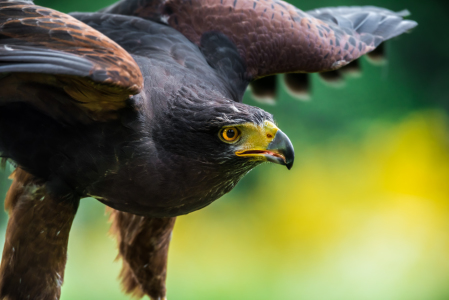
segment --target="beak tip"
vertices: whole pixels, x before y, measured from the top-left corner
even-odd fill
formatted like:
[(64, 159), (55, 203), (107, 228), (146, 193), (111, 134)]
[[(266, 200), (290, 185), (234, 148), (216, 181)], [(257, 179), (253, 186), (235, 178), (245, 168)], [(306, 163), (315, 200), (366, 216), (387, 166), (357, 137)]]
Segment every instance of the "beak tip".
[(272, 160), (272, 161), (286, 166), (289, 171), (292, 168), (294, 160), (294, 149), (288, 137), (280, 130), (278, 130), (273, 140), (269, 145), (267, 149), (273, 149), (277, 151), (283, 155), (283, 159), (276, 159)]

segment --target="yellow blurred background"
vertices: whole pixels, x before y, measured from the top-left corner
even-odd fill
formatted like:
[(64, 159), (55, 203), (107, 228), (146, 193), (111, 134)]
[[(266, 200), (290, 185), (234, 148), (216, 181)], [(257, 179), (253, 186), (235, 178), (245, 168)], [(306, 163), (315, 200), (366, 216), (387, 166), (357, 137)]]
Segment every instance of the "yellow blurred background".
[[(232, 299), (265, 300), (440, 300), (449, 299), (449, 147), (448, 89), (449, 44), (444, 37), (448, 26), (435, 26), (439, 22), (447, 24), (447, 3), (442, 1), (349, 1), (322, 0), (294, 5), (307, 10), (321, 6), (374, 4), (397, 10), (409, 8), (420, 25), (411, 35), (402, 36), (387, 45), (389, 63), (382, 66), (371, 66), (362, 58), (363, 77), (348, 78), (343, 86), (337, 89), (327, 86), (315, 75), (312, 81), (313, 93), (311, 102), (298, 102), (281, 90), (277, 106), (260, 105), (245, 95), (245, 103), (259, 106), (273, 113), (280, 126), (291, 138), (296, 150), (296, 163), (291, 171), (276, 165), (266, 164), (255, 169), (229, 194), (205, 209), (177, 219), (169, 255), (168, 300), (228, 300)], [(86, 198), (81, 203), (70, 237), (67, 269), (61, 299), (129, 299), (121, 291), (117, 278), (121, 264), (113, 261), (117, 253), (115, 241), (107, 235), (108, 226), (103, 204)], [(64, 11), (81, 10), (95, 10), (112, 2), (107, 0), (98, 1), (61, 2), (41, 0), (36, 3)], [(3, 243), (7, 217), (4, 212), (0, 217), (0, 243)], [(8, 167), (2, 174), (2, 194), (8, 189)]]

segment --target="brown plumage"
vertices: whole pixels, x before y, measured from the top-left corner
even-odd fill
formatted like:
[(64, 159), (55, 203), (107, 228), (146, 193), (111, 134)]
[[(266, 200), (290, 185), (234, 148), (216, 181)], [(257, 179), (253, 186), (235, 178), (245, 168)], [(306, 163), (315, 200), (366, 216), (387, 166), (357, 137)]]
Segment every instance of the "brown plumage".
[[(276, 99), (276, 73), (288, 73), (325, 72), (341, 68), (365, 54), (377, 61), (384, 59), (383, 42), (416, 26), (415, 22), (402, 20), (409, 12), (405, 10), (397, 13), (381, 8), (371, 7), (335, 7), (318, 9), (305, 12), (285, 2), (276, 0), (262, 1), (228, 0), (217, 1), (211, 0), (194, 0), (186, 2), (180, 0), (158, 1), (123, 0), (103, 10), (105, 12), (136, 16), (170, 25), (180, 31), (193, 42), (201, 47), (205, 33), (214, 31), (223, 33), (237, 45), (239, 55), (244, 58), (247, 65), (247, 72), (243, 75), (249, 78), (254, 97), (263, 102), (274, 102)], [(309, 88), (307, 76), (293, 76), (284, 76), (292, 96), (302, 99), (308, 99)], [(261, 83), (256, 79), (267, 76), (275, 76)], [(321, 76), (325, 80), (335, 81), (335, 76)], [(264, 84), (269, 80), (270, 85)]]
[(111, 234), (115, 235), (117, 239), (119, 252), (118, 259), (122, 259), (123, 263), (122, 270), (120, 275), (125, 291), (135, 296), (140, 297), (147, 295), (154, 299), (162, 299), (165, 295), (166, 290), (165, 286), (165, 282), (167, 271), (167, 259), (169, 243), (171, 238), (171, 234), (176, 218), (156, 218), (144, 217), (115, 210), (111, 210), (110, 220), (112, 224), (111, 229)]
[(202, 0), (190, 1), (190, 5), (183, 5), (182, 0), (171, 0), (162, 2), (145, 2), (134, 10), (133, 15), (145, 18), (156, 19), (165, 22), (182, 33), (191, 41), (197, 45), (201, 45), (202, 34), (209, 31), (216, 31), (225, 34), (238, 48), (239, 53), (244, 59), (247, 66), (247, 75), (254, 79), (273, 74), (295, 72), (320, 72), (337, 69), (375, 48), (382, 40), (375, 38), (371, 35), (358, 34), (357, 32), (346, 32), (334, 25), (313, 17), (285, 2), (276, 0), (264, 1), (224, 0), (220, 1), (210, 0)]
[(25, 299), (59, 299), (61, 286), (64, 278), (64, 272), (67, 256), (67, 247), (70, 228), (78, 206), (79, 198), (59, 198), (49, 193), (41, 181), (28, 173), (19, 168), (11, 176), (13, 182), (6, 197), (5, 207), (9, 214), (8, 229), (6, 235), (2, 263), (0, 269), (0, 299), (10, 300)]
[[(12, 68), (3, 68), (2, 72), (15, 72), (14, 78), (8, 78), (7, 84), (41, 83), (62, 89), (73, 99), (75, 104), (85, 109), (92, 115), (98, 114), (97, 118), (101, 118), (101, 115), (124, 107), (129, 95), (137, 94), (143, 86), (143, 79), (139, 68), (130, 54), (106, 36), (68, 15), (51, 9), (19, 1), (11, 2), (0, 2), (1, 34), (2, 40), (15, 39), (13, 45), (4, 47), (12, 53), (8, 61), (14, 61), (14, 57), (20, 57), (20, 63), (27, 62), (32, 63), (21, 67), (16, 65)], [(56, 70), (48, 66), (52, 61), (64, 58), (68, 60)], [(33, 72), (33, 68), (39, 68), (38, 72), (46, 75), (40, 76), (30, 76), (29, 73)], [(42, 60), (36, 57), (38, 50)], [(58, 50), (64, 52), (63, 56)]]
[[(274, 74), (295, 72), (284, 77), (292, 94), (303, 95), (307, 89), (308, 78), (302, 73), (331, 71), (342, 67), (378, 46), (383, 41), (416, 27), (416, 22), (403, 20), (403, 14), (375, 7), (330, 8), (304, 12), (283, 1), (211, 0), (123, 0), (98, 13), (69, 15), (34, 5), (28, 0), (0, 0), (0, 155), (18, 165), (6, 201), (6, 208), (10, 216), (0, 270), (0, 300), (59, 299), (63, 280), (69, 231), (81, 197), (93, 197), (111, 207), (112, 234), (118, 239), (119, 256), (123, 261), (121, 276), (125, 292), (158, 300), (165, 298), (165, 283), (168, 247), (176, 216), (202, 208), (231, 190), (253, 168), (266, 160), (292, 168), (294, 156), (293, 146), (286, 135), (274, 124), (273, 116), (259, 108), (241, 103), (243, 94), (251, 82), (257, 96), (275, 95), (276, 81)], [(339, 78), (339, 71), (333, 71), (327, 78)], [(346, 70), (358, 69), (354, 64)]]

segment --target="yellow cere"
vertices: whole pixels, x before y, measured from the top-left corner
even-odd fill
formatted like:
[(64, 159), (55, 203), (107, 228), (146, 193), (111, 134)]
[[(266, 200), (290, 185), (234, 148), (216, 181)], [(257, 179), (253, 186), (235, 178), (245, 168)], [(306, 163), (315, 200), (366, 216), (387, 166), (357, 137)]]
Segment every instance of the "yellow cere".
[(241, 142), (240, 149), (236, 153), (237, 156), (253, 156), (257, 160), (266, 160), (265, 156), (255, 153), (242, 153), (250, 150), (266, 150), (268, 146), (275, 137), (276, 134), (279, 129), (275, 124), (269, 121), (265, 121), (263, 126), (258, 126), (251, 123), (246, 123), (238, 126), (241, 133)]

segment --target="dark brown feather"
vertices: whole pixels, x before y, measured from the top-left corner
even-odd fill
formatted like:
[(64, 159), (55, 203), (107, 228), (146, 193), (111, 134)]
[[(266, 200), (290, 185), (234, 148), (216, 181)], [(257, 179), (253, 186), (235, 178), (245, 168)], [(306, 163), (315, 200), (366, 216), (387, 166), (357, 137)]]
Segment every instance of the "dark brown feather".
[(12, 176), (14, 180), (6, 197), (5, 207), (9, 214), (9, 218), (0, 270), (0, 299), (16, 300), (31, 299), (59, 299), (64, 276), (64, 271), (67, 255), (67, 245), (70, 228), (78, 206), (79, 199), (75, 197), (56, 197), (48, 193), (45, 187), (36, 178), (18, 168)]
[(251, 82), (249, 86), (250, 86), (251, 92), (254, 98), (260, 102), (265, 103), (272, 104), (276, 103), (275, 102), (277, 91), (277, 76), (273, 75), (271, 76), (267, 76)]
[(299, 100), (310, 100), (309, 90), (310, 86), (310, 79), (308, 74), (302, 73), (288, 73), (284, 75), (284, 80), (287, 90), (291, 96), (295, 97)]
[[(114, 110), (122, 108), (131, 94), (137, 94), (143, 86), (143, 79), (139, 68), (130, 54), (110, 39), (94, 29), (70, 16), (51, 9), (34, 5), (28, 2), (13, 2), (0, 0), (0, 36), (1, 40), (0, 55), (0, 62), (6, 62), (0, 68), (0, 72), (31, 73), (35, 75), (21, 78), (22, 82), (29, 81), (61, 88), (74, 99), (76, 104), (96, 113)], [(50, 74), (45, 76), (36, 73)]]
[(123, 264), (120, 276), (124, 291), (134, 296), (139, 297), (146, 295), (155, 300), (165, 299), (166, 291), (165, 282), (167, 270), (167, 264), (168, 250), (172, 232), (176, 218), (155, 218), (145, 217), (110, 209), (111, 213), (110, 220), (112, 223), (110, 233), (117, 238), (119, 251), (117, 259), (122, 259)]

